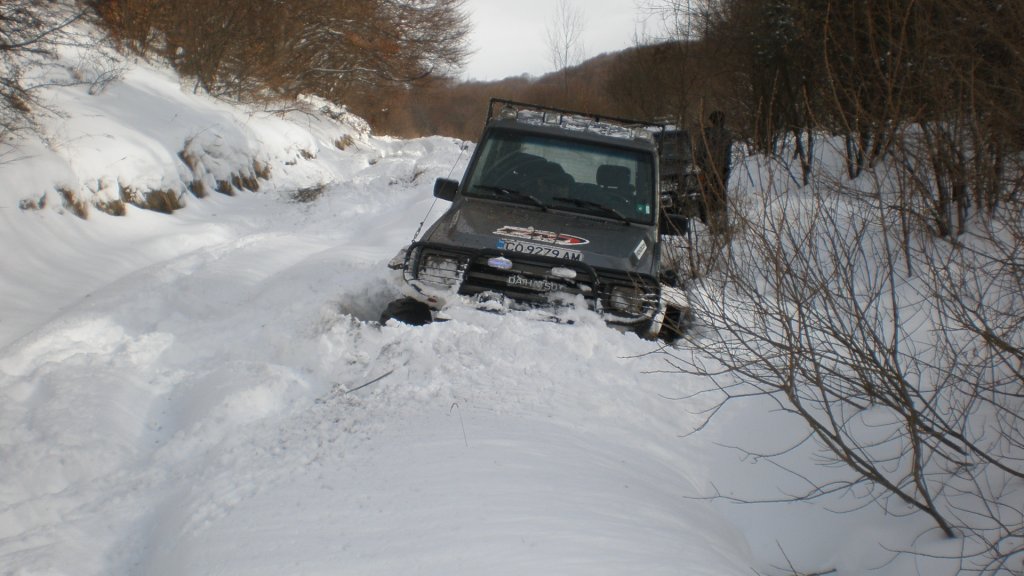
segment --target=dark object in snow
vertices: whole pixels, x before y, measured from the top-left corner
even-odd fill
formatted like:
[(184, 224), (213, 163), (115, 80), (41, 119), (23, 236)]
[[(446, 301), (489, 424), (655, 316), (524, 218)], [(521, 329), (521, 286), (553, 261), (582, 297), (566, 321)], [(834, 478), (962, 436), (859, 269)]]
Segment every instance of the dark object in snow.
[(367, 382), (353, 388), (345, 390), (345, 394), (349, 394), (367, 387), (373, 384), (382, 380), (393, 373), (394, 373), (394, 370), (390, 370), (382, 375), (375, 378)]
[(380, 323), (385, 324), (388, 320), (393, 319), (403, 323), (418, 326), (427, 324), (432, 321), (432, 316), (430, 308), (425, 304), (418, 301), (412, 298), (404, 298), (390, 302), (381, 314)]

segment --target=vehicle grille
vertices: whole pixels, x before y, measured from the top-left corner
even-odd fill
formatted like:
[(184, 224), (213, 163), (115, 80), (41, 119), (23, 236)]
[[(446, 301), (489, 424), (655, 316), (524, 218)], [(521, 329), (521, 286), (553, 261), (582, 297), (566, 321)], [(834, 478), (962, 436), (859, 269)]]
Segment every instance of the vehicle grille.
[[(513, 265), (509, 270), (498, 269), (487, 264), (492, 255), (484, 254), (473, 258), (469, 264), (459, 292), (465, 295), (474, 295), (486, 292), (500, 293), (518, 301), (541, 304), (549, 302), (553, 294), (573, 296), (580, 294), (589, 299), (593, 300), (595, 279), (594, 274), (585, 268), (563, 265), (559, 262), (540, 261), (518, 255), (508, 255)], [(576, 271), (576, 278), (572, 279), (555, 276), (551, 270), (558, 267), (569, 268)]]
[[(458, 293), (467, 296), (494, 293), (528, 305), (544, 306), (554, 302), (571, 300), (579, 294), (585, 298), (590, 308), (602, 313), (611, 321), (622, 324), (631, 324), (649, 320), (657, 311), (659, 300), (658, 286), (656, 282), (645, 277), (597, 270), (581, 262), (568, 262), (560, 259), (494, 250), (455, 252), (424, 244), (410, 250), (405, 268), (406, 279), (436, 289), (457, 289)], [(489, 264), (490, 259), (503, 258), (506, 266), (496, 267)], [(575, 272), (575, 278), (568, 277), (567, 270)]]

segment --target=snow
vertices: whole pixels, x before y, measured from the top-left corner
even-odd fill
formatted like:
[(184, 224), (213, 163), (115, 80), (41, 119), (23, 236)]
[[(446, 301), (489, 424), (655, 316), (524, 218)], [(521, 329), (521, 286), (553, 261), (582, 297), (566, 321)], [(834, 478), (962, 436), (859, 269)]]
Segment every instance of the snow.
[[(717, 493), (743, 499), (772, 498), (804, 488), (795, 477), (748, 455), (785, 446), (800, 433), (799, 423), (756, 402), (731, 405), (707, 429), (694, 433), (717, 400), (710, 380), (679, 374), (657, 344), (614, 331), (585, 311), (570, 325), (537, 321), (525, 315), (456, 310), (453, 320), (421, 327), (376, 323), (377, 315), (398, 292), (386, 262), (445, 206), (430, 195), (435, 178), (460, 176), (473, 145), (439, 137), (405, 141), (372, 136), (361, 121), (309, 98), (308, 110), (279, 113), (236, 107), (184, 89), (170, 72), (142, 62), (127, 62), (123, 76), (94, 95), (81, 86), (48, 88), (50, 103), (64, 111), (42, 121), (43, 138), (27, 137), (0, 165), (0, 353), (0, 573), (13, 575), (508, 574), (777, 574), (789, 559), (804, 571), (833, 569), (837, 575), (951, 574), (950, 563), (892, 552), (915, 548), (938, 553), (951, 544), (927, 533), (929, 524), (918, 517), (888, 518), (859, 500), (743, 505), (709, 498)], [(109, 199), (118, 185), (139, 190), (172, 189), (187, 203), (169, 216), (129, 206), (121, 218), (91, 208), (85, 221), (63, 207), (54, 191), (60, 185), (87, 199)], [(216, 181), (252, 168), (254, 160), (271, 166), (258, 192), (214, 193)], [(186, 192), (192, 179), (205, 180), (209, 194), (200, 200)], [(293, 200), (298, 189), (324, 187), (312, 203)], [(190, 141), (198, 163), (194, 171), (178, 155)], [(21, 201), (48, 197), (42, 209), (20, 210)], [(811, 469), (793, 453), (794, 469)]]

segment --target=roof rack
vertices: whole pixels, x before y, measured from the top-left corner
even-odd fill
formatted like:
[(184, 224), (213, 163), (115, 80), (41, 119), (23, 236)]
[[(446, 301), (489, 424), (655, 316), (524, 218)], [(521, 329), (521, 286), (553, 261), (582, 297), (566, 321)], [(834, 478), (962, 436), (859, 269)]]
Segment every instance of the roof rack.
[(599, 115), (496, 98), (491, 98), (488, 109), (487, 122), (497, 119), (511, 119), (532, 125), (555, 126), (566, 129), (595, 133), (607, 136), (629, 139), (653, 140), (655, 134), (665, 132), (666, 124), (648, 122), (611, 116)]

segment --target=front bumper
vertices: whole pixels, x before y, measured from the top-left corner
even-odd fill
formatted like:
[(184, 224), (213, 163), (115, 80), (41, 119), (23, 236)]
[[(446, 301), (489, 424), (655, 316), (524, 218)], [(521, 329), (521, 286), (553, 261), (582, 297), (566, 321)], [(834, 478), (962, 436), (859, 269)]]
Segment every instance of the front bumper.
[(610, 324), (637, 331), (645, 331), (660, 314), (660, 286), (656, 280), (645, 275), (597, 269), (584, 262), (544, 256), (537, 256), (497, 249), (472, 249), (428, 242), (417, 242), (403, 249), (389, 266), (401, 270), (407, 294), (439, 311), (456, 296), (484, 298), (492, 294), (521, 307), (538, 308), (555, 307), (583, 299), (588, 308), (598, 313)]

